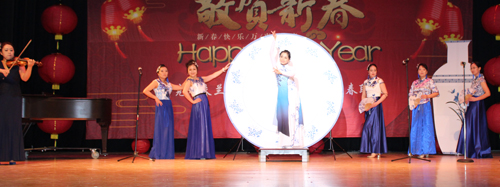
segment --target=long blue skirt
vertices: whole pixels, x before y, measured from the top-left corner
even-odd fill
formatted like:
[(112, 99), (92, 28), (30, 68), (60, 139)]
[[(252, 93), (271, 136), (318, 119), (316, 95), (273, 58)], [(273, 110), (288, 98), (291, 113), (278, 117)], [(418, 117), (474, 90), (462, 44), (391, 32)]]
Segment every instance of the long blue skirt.
[[(467, 110), (465, 116), (466, 124), (466, 128), (467, 137), (466, 135), (467, 147), (467, 158), (492, 158), (491, 149), (489, 142), (488, 135), (488, 131), (486, 113), (483, 100), (480, 101), (470, 102)], [(464, 150), (463, 131), (463, 127), (458, 140), (457, 153), (461, 153), (464, 154)]]
[(426, 102), (428, 103), (418, 105), (412, 112), (412, 121), (410, 135), (411, 153), (416, 155), (429, 154), (436, 154), (435, 140), (434, 127), (433, 116), (430, 102)]
[(361, 141), (360, 152), (365, 153), (387, 153), (387, 147), (386, 138), (385, 125), (383, 113), (383, 108), (381, 103), (379, 105), (365, 112), (365, 121), (362, 133)]
[(207, 96), (204, 94), (200, 94), (193, 99), (201, 98), (203, 100), (200, 102), (192, 105), (188, 134), (186, 152), (185, 159), (199, 159), (203, 158), (210, 159), (215, 159), (215, 151), (210, 112), (209, 104)]
[(174, 124), (172, 103), (171, 100), (160, 100), (164, 104), (161, 106), (156, 106), (155, 117), (155, 127), (154, 134), (153, 145), (150, 152), (149, 157), (153, 159), (174, 159), (174, 155), (175, 151), (174, 146)]
[(278, 92), (277, 105), (276, 112), (278, 131), (282, 133), (287, 136), (290, 136), (289, 122), (288, 115), (289, 109), (288, 88), (288, 78), (283, 77), (285, 76), (279, 75), (282, 77), (277, 79), (279, 80), (278, 84)]

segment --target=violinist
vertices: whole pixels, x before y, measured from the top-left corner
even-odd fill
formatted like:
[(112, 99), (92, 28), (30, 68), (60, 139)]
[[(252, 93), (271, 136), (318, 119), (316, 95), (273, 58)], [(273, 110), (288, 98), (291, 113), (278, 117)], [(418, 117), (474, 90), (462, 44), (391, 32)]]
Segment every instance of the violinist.
[(25, 64), (28, 67), (17, 65), (17, 62), (9, 67), (7, 64), (8, 61), (15, 59), (14, 54), (14, 49), (12, 44), (8, 42), (4, 42), (0, 44), (2, 58), (2, 66), (0, 66), (0, 164), (5, 164), (7, 161), (10, 166), (16, 164), (16, 161), (21, 161), (25, 160), (23, 136), (22, 131), (22, 98), (20, 84), (20, 80), (27, 82), (31, 75), (33, 66), (35, 63), (33, 59), (26, 60)]

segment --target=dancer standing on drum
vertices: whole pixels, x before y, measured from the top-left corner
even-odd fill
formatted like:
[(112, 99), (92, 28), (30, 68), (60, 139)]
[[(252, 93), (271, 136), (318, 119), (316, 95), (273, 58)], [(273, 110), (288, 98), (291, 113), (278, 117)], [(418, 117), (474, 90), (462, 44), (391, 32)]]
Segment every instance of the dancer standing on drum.
[(439, 91), (432, 79), (427, 77), (428, 69), (426, 64), (417, 64), (418, 74), (418, 79), (413, 82), (410, 89), (409, 96), (420, 96), (420, 101), (418, 105), (412, 111), (412, 119), (411, 130), (410, 135), (411, 153), (415, 155), (419, 155), (419, 158), (427, 157), (431, 154), (436, 154), (435, 140), (434, 127), (433, 115), (430, 100), (432, 98), (439, 96)]
[[(155, 127), (154, 134), (153, 145), (150, 152), (149, 157), (153, 159), (174, 159), (175, 150), (174, 147), (174, 127), (173, 110), (172, 103), (170, 99), (171, 94), (172, 90), (182, 90), (182, 87), (174, 84), (171, 84), (168, 79), (168, 69), (164, 64), (160, 64), (156, 71), (158, 78), (152, 81), (143, 91), (145, 95), (155, 100), (156, 109), (155, 110)], [(154, 90), (154, 95), (150, 92)]]
[(198, 77), (198, 65), (194, 60), (190, 60), (186, 65), (188, 74), (189, 76), (183, 84), (183, 93), (186, 99), (193, 104), (191, 110), (191, 114), (190, 118), (185, 159), (215, 159), (215, 151), (211, 120), (209, 103), (206, 95), (207, 87), (205, 83), (214, 79), (226, 71), (229, 67), (230, 63), (229, 63), (219, 71), (207, 76)]
[(274, 39), (271, 46), (271, 61), (278, 83), (278, 90), (276, 114), (276, 120), (279, 137), (279, 146), (284, 148), (287, 147), (303, 147), (303, 130), (304, 132), (303, 118), (298, 89), (298, 83), (295, 77), (295, 73), (296, 73), (290, 60), (291, 56), (290, 52), (286, 50), (279, 52), (279, 58), (278, 55), (278, 51), (275, 51), (275, 45), (277, 37), (276, 32), (272, 31)]
[(377, 73), (378, 67), (374, 64), (369, 64), (367, 68), (368, 72), (368, 79), (364, 81), (363, 86), (362, 99), (369, 97), (373, 98), (374, 103), (371, 104), (369, 109), (365, 110), (365, 121), (362, 133), (361, 141), (360, 152), (365, 153), (372, 153), (367, 158), (380, 158), (381, 153), (387, 153), (386, 134), (385, 129), (385, 125), (383, 113), (383, 109), (381, 103), (387, 98), (388, 94), (384, 81), (379, 77), (378, 78)]
[[(487, 125), (486, 112), (484, 104), (484, 99), (490, 96), (490, 91), (486, 83), (484, 76), (480, 73), (481, 69), (477, 62), (472, 62), (470, 66), (471, 73), (473, 74), (473, 80), (471, 86), (471, 90), (474, 90), (472, 96), (465, 101), (469, 103), (465, 116), (467, 137), (466, 135), (467, 147), (467, 157), (472, 158), (492, 158), (491, 149), (489, 142), (488, 135), (488, 129)], [(458, 140), (457, 153), (464, 154), (463, 138), (463, 131), (461, 131), (460, 136)]]

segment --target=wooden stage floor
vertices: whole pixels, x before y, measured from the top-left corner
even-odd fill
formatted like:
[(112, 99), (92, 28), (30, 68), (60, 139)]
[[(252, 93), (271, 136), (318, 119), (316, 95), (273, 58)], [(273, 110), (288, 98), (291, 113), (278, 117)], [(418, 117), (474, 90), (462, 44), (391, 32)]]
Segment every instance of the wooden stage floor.
[(215, 160), (184, 160), (184, 154), (176, 154), (176, 160), (158, 160), (154, 162), (140, 158), (136, 158), (133, 164), (131, 158), (117, 163), (118, 159), (131, 155), (133, 153), (121, 154), (111, 154), (106, 157), (102, 156), (98, 159), (92, 159), (89, 153), (60, 152), (56, 153), (51, 152), (39, 153), (33, 152), (27, 161), (19, 162), (15, 165), (0, 165), (0, 186), (133, 186), (500, 186), (500, 178), (498, 172), (500, 168), (500, 153), (495, 151), (493, 159), (475, 159), (473, 163), (457, 163), (458, 156), (444, 155), (431, 155), (430, 162), (421, 161), (413, 158), (410, 165), (408, 159), (392, 162), (390, 160), (406, 156), (402, 153), (391, 153), (383, 155), (381, 159), (371, 158), (366, 158), (367, 154), (351, 153), (352, 159), (344, 153), (338, 153), (336, 162), (331, 153), (315, 154), (311, 155), (309, 163), (295, 162), (301, 159), (297, 157), (270, 156), (273, 162), (259, 163), (257, 153), (248, 153), (238, 154), (235, 161), (232, 154), (223, 159), (223, 153), (218, 153)]

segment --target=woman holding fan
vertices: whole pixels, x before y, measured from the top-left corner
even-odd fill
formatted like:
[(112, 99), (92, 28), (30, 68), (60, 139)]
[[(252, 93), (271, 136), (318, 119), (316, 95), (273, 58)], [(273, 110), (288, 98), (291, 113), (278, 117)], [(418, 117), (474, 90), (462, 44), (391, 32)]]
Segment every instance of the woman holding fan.
[(361, 141), (360, 152), (365, 153), (372, 153), (367, 158), (380, 158), (382, 153), (387, 153), (386, 135), (385, 130), (385, 125), (383, 113), (383, 109), (381, 103), (387, 98), (388, 94), (384, 81), (379, 77), (377, 75), (377, 66), (374, 64), (369, 64), (367, 68), (368, 72), (368, 78), (363, 82), (362, 100), (366, 100), (368, 98), (372, 98), (374, 103), (368, 104), (365, 108), (365, 121), (362, 133)]
[[(489, 142), (488, 135), (488, 129), (487, 125), (486, 112), (484, 104), (484, 99), (491, 95), (490, 91), (486, 83), (484, 76), (480, 73), (481, 69), (477, 62), (472, 62), (470, 66), (471, 73), (473, 74), (473, 80), (471, 86), (471, 90), (474, 90), (472, 96), (465, 101), (469, 103), (465, 116), (467, 137), (466, 135), (467, 147), (467, 157), (472, 158), (492, 158), (491, 149)], [(458, 140), (457, 153), (464, 154), (464, 150), (463, 131), (461, 131), (460, 136)]]
[(433, 80), (427, 77), (428, 69), (427, 64), (417, 64), (418, 74), (418, 79), (412, 83), (411, 88), (409, 92), (409, 96), (418, 98), (419, 102), (416, 104), (415, 108), (410, 107), (412, 110), (412, 117), (411, 130), (410, 135), (411, 153), (415, 155), (419, 155), (419, 158), (427, 157), (431, 154), (436, 154), (435, 140), (434, 127), (433, 115), (430, 100), (432, 98), (439, 96), (439, 92)]

